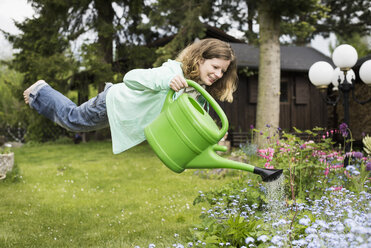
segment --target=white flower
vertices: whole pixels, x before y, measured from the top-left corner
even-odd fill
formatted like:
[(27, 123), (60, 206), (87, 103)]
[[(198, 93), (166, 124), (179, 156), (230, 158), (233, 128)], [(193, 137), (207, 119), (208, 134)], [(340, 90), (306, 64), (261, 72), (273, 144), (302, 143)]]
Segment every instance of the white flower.
[(250, 237), (248, 237), (245, 239), (245, 243), (248, 244), (251, 242), (253, 243), (255, 241), (254, 238)]
[(301, 240), (294, 240), (292, 243), (292, 244), (300, 247), (301, 246), (307, 245), (307, 242), (303, 239), (299, 239)]
[(315, 223), (322, 227), (327, 229), (328, 227), (329, 229), (329, 226), (325, 221), (321, 220), (316, 220)]
[(307, 226), (309, 226), (309, 225), (311, 221), (309, 218), (303, 218), (299, 220), (299, 224)]
[(306, 241), (310, 243), (314, 241), (314, 240), (318, 240), (318, 235), (314, 234), (309, 234), (305, 239)]
[(358, 170), (354, 170), (353, 172), (352, 170), (352, 174), (356, 176), (360, 175), (360, 172)]
[(268, 239), (268, 236), (266, 235), (262, 235), (256, 239), (259, 241), (261, 241), (265, 243)]
[(339, 223), (335, 226), (335, 230), (338, 232), (343, 232), (344, 228), (344, 225), (341, 223)]
[(283, 237), (277, 235), (275, 236), (271, 239), (271, 242), (276, 245), (281, 246), (284, 244), (282, 243)]
[(352, 165), (348, 165), (346, 168), (346, 170), (351, 171), (352, 171), (357, 169)]
[(363, 239), (361, 236), (358, 236), (356, 239), (357, 242), (359, 243), (363, 243), (364, 240)]
[(318, 232), (317, 231), (316, 229), (312, 227), (309, 227), (305, 229), (305, 232), (309, 234), (313, 234)]

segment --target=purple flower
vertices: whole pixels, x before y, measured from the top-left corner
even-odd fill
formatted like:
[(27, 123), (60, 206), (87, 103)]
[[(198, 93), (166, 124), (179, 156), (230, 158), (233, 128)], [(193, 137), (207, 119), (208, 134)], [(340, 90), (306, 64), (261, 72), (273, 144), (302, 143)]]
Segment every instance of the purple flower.
[(366, 169), (367, 171), (371, 171), (371, 161), (368, 161), (366, 164)]
[(353, 156), (358, 159), (361, 159), (363, 157), (363, 153), (361, 152), (354, 152)]
[(254, 129), (254, 125), (250, 125), (250, 129)]
[(341, 125), (340, 123), (339, 129), (343, 137), (347, 137), (348, 135), (348, 125), (346, 123), (342, 123)]

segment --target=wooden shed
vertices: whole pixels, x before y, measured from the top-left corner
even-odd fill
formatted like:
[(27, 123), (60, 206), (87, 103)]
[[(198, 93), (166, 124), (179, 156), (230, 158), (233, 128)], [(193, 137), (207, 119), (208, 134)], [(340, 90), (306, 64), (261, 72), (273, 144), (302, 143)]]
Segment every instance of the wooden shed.
[[(313, 48), (309, 47), (291, 46), (281, 46), (281, 84), (280, 117), (280, 126), (283, 130), (292, 131), (294, 126), (301, 130), (311, 129), (315, 127), (327, 127), (327, 109), (326, 104), (322, 99), (320, 91), (311, 84), (308, 77), (308, 72), (311, 65), (318, 61), (326, 61), (331, 63), (331, 59)], [(259, 48), (243, 43), (231, 43), (237, 57), (237, 63), (239, 70), (239, 83), (238, 88), (234, 95), (234, 99), (233, 103), (221, 103), (222, 107), (225, 111), (229, 120), (230, 126), (229, 134), (232, 141), (232, 145), (236, 146), (246, 141), (251, 125), (255, 126), (257, 97), (259, 56)], [(249, 75), (251, 71), (254, 75)], [(246, 68), (249, 73), (246, 73)]]

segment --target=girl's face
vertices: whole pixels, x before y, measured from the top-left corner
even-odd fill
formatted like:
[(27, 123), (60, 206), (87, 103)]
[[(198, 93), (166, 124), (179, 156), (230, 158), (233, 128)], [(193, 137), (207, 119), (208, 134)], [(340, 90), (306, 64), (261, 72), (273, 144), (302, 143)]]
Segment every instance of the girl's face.
[(230, 64), (230, 60), (226, 60), (217, 58), (212, 58), (214, 59), (202, 59), (199, 63), (199, 68), (200, 74), (201, 84), (206, 84), (204, 85), (210, 86), (214, 83), (219, 79), (223, 77), (224, 74), (227, 70)]

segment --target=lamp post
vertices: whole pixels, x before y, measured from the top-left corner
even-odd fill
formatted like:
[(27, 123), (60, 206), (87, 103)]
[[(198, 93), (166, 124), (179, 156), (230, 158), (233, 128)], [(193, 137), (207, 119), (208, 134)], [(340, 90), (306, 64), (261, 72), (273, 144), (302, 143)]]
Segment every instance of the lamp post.
[[(343, 97), (344, 121), (349, 128), (349, 95), (351, 91), (352, 93), (353, 100), (360, 104), (364, 104), (370, 102), (371, 98), (363, 101), (359, 101), (354, 94), (355, 88), (355, 74), (351, 68), (356, 64), (358, 57), (357, 51), (352, 46), (345, 44), (335, 47), (335, 49), (332, 55), (332, 60), (336, 67), (335, 69), (328, 63), (324, 61), (315, 62), (310, 68), (309, 73), (309, 78), (312, 84), (318, 88), (323, 92), (332, 82), (334, 91), (340, 90), (340, 92), (335, 100), (325, 99), (328, 104), (336, 105), (338, 103), (341, 96)], [(359, 76), (364, 83), (371, 86), (371, 60), (368, 60), (361, 65), (359, 72)], [(345, 152), (350, 152), (350, 147), (349, 142), (347, 142), (345, 148)], [(347, 156), (344, 162), (344, 166), (348, 166), (348, 158)], [(344, 138), (348, 139), (348, 135)]]

